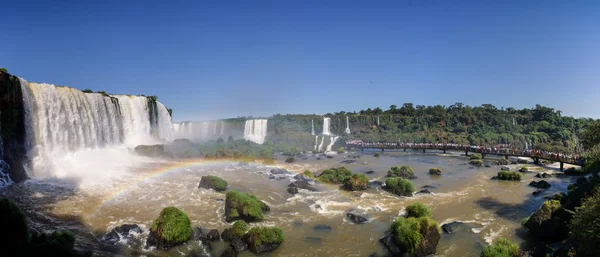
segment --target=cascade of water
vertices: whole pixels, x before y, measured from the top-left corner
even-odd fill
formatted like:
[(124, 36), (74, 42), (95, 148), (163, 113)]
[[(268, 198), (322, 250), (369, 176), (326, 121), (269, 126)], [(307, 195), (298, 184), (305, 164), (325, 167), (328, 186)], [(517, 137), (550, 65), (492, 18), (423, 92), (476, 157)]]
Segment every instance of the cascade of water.
[(259, 144), (263, 144), (265, 140), (265, 138), (267, 134), (267, 119), (256, 119), (252, 120), (247, 120), (245, 124), (244, 135), (244, 139), (252, 141)]
[(346, 134), (350, 134), (351, 132), (349, 126), (349, 119), (347, 115), (346, 117), (346, 126), (347, 124), (345, 131)]
[(224, 127), (225, 125), (223, 120), (221, 120), (220, 125), (220, 135), (223, 136), (224, 134)]
[(314, 135), (315, 135), (314, 122), (314, 120), (311, 120), (311, 134)]
[(330, 138), (330, 142), (326, 149), (327, 153), (328, 152), (332, 151), (332, 148), (336, 141), (339, 137), (333, 136), (331, 137)]
[(323, 130), (322, 134), (327, 136), (331, 135), (330, 128), (330, 123), (331, 119), (328, 117), (324, 117), (323, 120)]
[(315, 138), (314, 151), (318, 151), (318, 147), (317, 149), (318, 145), (318, 136), (315, 136)]
[(321, 151), (319, 152), (323, 151), (323, 147), (326, 136), (322, 136), (322, 139), (320, 145), (319, 143), (318, 151)]
[(377, 120), (377, 126), (380, 126), (380, 120), (378, 115)]

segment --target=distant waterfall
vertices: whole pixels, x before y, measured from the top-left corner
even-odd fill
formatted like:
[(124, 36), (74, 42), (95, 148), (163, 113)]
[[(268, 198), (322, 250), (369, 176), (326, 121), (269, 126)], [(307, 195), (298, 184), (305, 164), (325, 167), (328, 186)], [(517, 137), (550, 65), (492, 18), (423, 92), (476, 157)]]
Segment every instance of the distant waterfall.
[(328, 117), (324, 117), (323, 120), (323, 130), (322, 134), (327, 136), (331, 135), (330, 129), (330, 125), (331, 119)]
[(346, 117), (346, 126), (347, 124), (345, 131), (346, 134), (350, 134), (351, 132), (349, 126), (349, 119), (347, 115)]
[(221, 120), (220, 125), (220, 135), (222, 136), (224, 135), (225, 127), (224, 129), (225, 124), (224, 124), (223, 120)]
[(315, 136), (315, 138), (314, 151), (318, 151), (319, 150), (318, 147), (318, 136)]
[(339, 137), (333, 136), (331, 137), (330, 138), (330, 142), (326, 149), (326, 152), (328, 152), (332, 151), (332, 148), (336, 141)]
[(326, 136), (322, 136), (322, 138), (321, 142), (318, 147), (318, 151), (323, 151), (323, 147)]
[(314, 124), (314, 120), (311, 120), (311, 133), (314, 137), (315, 133)]
[(380, 120), (378, 115), (377, 120), (377, 126), (380, 126)]
[(255, 119), (251, 120), (247, 120), (245, 124), (244, 133), (244, 139), (252, 141), (259, 144), (263, 144), (265, 140), (265, 138), (267, 134), (267, 119)]

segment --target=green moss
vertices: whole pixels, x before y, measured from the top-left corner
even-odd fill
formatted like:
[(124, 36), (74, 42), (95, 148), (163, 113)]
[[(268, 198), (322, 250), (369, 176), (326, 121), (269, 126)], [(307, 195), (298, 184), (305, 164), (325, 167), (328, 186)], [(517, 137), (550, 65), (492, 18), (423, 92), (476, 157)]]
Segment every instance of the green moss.
[(344, 153), (345, 153), (345, 148), (343, 147), (341, 147), (337, 149), (337, 153), (341, 154)]
[(310, 171), (309, 170), (305, 170), (302, 174), (306, 177), (312, 179), (316, 178), (315, 177), (314, 174)]
[(440, 228), (438, 223), (427, 216), (417, 218), (413, 217), (404, 218), (406, 217), (399, 217), (392, 223), (391, 227), (394, 238), (396, 242), (400, 248), (407, 252), (412, 253), (421, 246), (424, 239), (427, 235), (431, 226), (435, 226), (439, 234)]
[(482, 252), (480, 256), (483, 257), (515, 257), (519, 256), (519, 246), (505, 239), (501, 238), (490, 245), (485, 247)]
[(402, 166), (400, 167), (396, 166), (392, 166), (388, 172), (388, 177), (401, 177), (407, 179), (415, 178), (413, 170), (410, 166)]
[(498, 173), (498, 179), (503, 180), (521, 180), (521, 176), (522, 176), (519, 172), (511, 171), (501, 171), (499, 172)]
[(468, 163), (470, 164), (478, 167), (484, 166), (482, 165), (484, 164), (482, 160), (478, 159), (474, 159), (476, 160), (472, 160)]
[(233, 224), (232, 231), (232, 232), (235, 237), (242, 238), (246, 232), (248, 226), (246, 222), (242, 220), (238, 221), (237, 221)]
[(253, 227), (246, 233), (245, 237), (245, 241), (249, 244), (249, 248), (254, 252), (256, 252), (258, 247), (263, 244), (281, 244), (284, 240), (284, 235), (282, 229), (277, 227)]
[(525, 225), (528, 221), (529, 221), (530, 217), (527, 217), (523, 219), (521, 223), (524, 227)]
[(532, 215), (525, 221), (524, 225), (529, 228), (530, 231), (534, 230), (544, 222), (551, 219), (553, 214), (557, 212), (561, 207), (560, 201), (556, 200), (549, 200), (544, 202), (542, 206)]
[(203, 176), (203, 180), (205, 178), (209, 180), (212, 185), (214, 185), (216, 191), (225, 191), (228, 185), (228, 182), (216, 176), (209, 175), (207, 176)]
[(391, 192), (392, 193), (403, 196), (411, 196), (414, 191), (414, 187), (411, 182), (405, 179), (401, 178), (390, 178), (385, 181), (385, 185), (384, 189)]
[(346, 179), (348, 177), (352, 175), (351, 171), (344, 167), (341, 167), (337, 168), (332, 168), (325, 170), (319, 175), (318, 180), (322, 182), (335, 184), (339, 184), (343, 183)]
[(0, 68), (0, 72), (4, 73), (8, 73), (7, 69), (5, 68)]
[(343, 184), (343, 189), (351, 191), (366, 190), (369, 182), (367, 176), (362, 174), (354, 174), (351, 176), (346, 178)]
[(287, 157), (285, 161), (287, 163), (293, 163), (295, 160), (295, 158), (293, 157)]
[(173, 244), (180, 244), (188, 240), (192, 234), (191, 222), (188, 217), (184, 212), (180, 210), (175, 207), (167, 207), (162, 210), (159, 216), (153, 223), (151, 228), (151, 232), (156, 234), (160, 238), (164, 239)]
[(4, 198), (0, 200), (0, 227), (5, 231), (0, 234), (0, 246), (4, 249), (11, 249), (24, 247), (27, 243), (29, 239), (29, 231), (27, 225), (27, 220), (25, 214), (11, 200)]
[(379, 158), (380, 157), (380, 153), (376, 153), (375, 152), (374, 157)]
[(470, 160), (479, 160), (483, 159), (483, 157), (481, 153), (472, 153), (470, 157)]
[(528, 161), (525, 159), (519, 159), (518, 158), (517, 163), (522, 164), (528, 164)]
[(439, 168), (433, 168), (429, 169), (429, 174), (436, 175), (440, 175), (442, 174), (442, 170)]
[(92, 93), (94, 92), (90, 89), (85, 89), (81, 91), (84, 93)]
[(432, 215), (431, 210), (426, 206), (419, 202), (416, 202), (406, 207), (407, 215), (407, 217), (413, 217), (417, 218), (424, 217), (431, 217)]
[(253, 195), (232, 190), (227, 192), (226, 197), (226, 202), (229, 206), (231, 211), (226, 219), (230, 221), (236, 220), (243, 216), (248, 218), (252, 221), (260, 221), (264, 219), (263, 212), (266, 206), (263, 202), (258, 199)]
[(528, 172), (529, 170), (527, 166), (524, 166), (520, 168), (520, 171), (524, 172)]

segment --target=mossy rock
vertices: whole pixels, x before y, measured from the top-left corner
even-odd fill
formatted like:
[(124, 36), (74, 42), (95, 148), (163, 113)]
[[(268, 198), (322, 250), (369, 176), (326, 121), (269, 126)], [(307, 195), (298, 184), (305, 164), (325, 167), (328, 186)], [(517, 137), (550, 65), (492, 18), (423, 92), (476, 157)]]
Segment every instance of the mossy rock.
[(306, 178), (314, 180), (315, 179), (315, 175), (310, 171), (309, 170), (306, 170), (301, 174)]
[(353, 172), (344, 167), (340, 167), (338, 168), (332, 168), (324, 170), (318, 177), (318, 181), (326, 183), (339, 184), (343, 183), (346, 179), (346, 178), (351, 176)]
[(341, 147), (337, 149), (337, 153), (340, 154), (345, 153), (345, 148), (343, 147)]
[(244, 237), (244, 241), (248, 244), (249, 249), (253, 252), (258, 254), (266, 252), (272, 251), (278, 248), (284, 240), (284, 235), (282, 229), (275, 227), (254, 227), (249, 230)]
[(0, 234), (0, 246), (2, 250), (13, 249), (22, 249), (27, 246), (30, 236), (27, 224), (27, 219), (25, 215), (18, 206), (17, 206), (9, 199), (4, 198), (0, 200), (0, 226), (4, 232)]
[(388, 172), (388, 177), (400, 177), (406, 179), (412, 179), (417, 178), (415, 177), (413, 169), (409, 166), (402, 166), (400, 167), (396, 166), (392, 166)]
[(483, 157), (481, 153), (472, 153), (470, 156), (470, 160), (479, 160), (483, 159)]
[(429, 169), (429, 174), (434, 175), (440, 175), (442, 174), (442, 170), (439, 168), (433, 168)]
[(295, 162), (295, 158), (293, 157), (287, 157), (285, 161), (287, 163), (291, 163)]
[(441, 230), (439, 224), (428, 216), (427, 216), (417, 218), (413, 217), (399, 217), (392, 223), (391, 228), (392, 233), (386, 236), (380, 240), (388, 250), (395, 256), (428, 256), (436, 253), (437, 244), (439, 243)]
[(201, 188), (212, 189), (218, 192), (220, 192), (225, 191), (228, 185), (227, 181), (224, 180), (216, 176), (209, 175), (207, 176), (202, 176), (201, 181), (198, 187)]
[(375, 152), (374, 157), (379, 158), (380, 157), (380, 153), (376, 153)]
[(225, 207), (225, 217), (227, 222), (230, 222), (238, 220), (243, 220), (247, 222), (251, 222), (262, 221), (264, 218), (264, 213), (269, 211), (270, 209), (266, 204), (258, 199), (253, 195), (232, 190), (227, 192), (226, 196)]
[(524, 159), (519, 159), (518, 158), (517, 163), (522, 164), (528, 164), (528, 160)]
[(367, 176), (362, 174), (354, 174), (351, 176), (346, 178), (346, 179), (343, 184), (343, 189), (350, 191), (353, 191), (366, 190), (369, 182)]
[(417, 218), (424, 217), (431, 217), (432, 215), (430, 208), (426, 206), (419, 202), (416, 202), (406, 207), (407, 215), (407, 217), (413, 217)]
[(498, 171), (497, 179), (502, 180), (514, 180), (518, 181), (521, 180), (521, 176), (522, 176), (519, 172), (513, 171), (500, 171), (499, 173)]
[(542, 206), (523, 224), (528, 229), (530, 234), (545, 242), (551, 243), (563, 241), (568, 236), (568, 225), (572, 217), (572, 214), (561, 207), (560, 201), (556, 200), (550, 200), (544, 202)]
[(469, 164), (470, 164), (477, 167), (482, 167), (484, 164), (482, 160), (478, 159), (473, 159), (475, 160), (470, 160)]
[(155, 246), (160, 249), (168, 249), (174, 246), (180, 245), (189, 240), (192, 235), (193, 231), (190, 220), (184, 212), (175, 207), (167, 207), (162, 210), (158, 218), (153, 223), (151, 227), (150, 234), (147, 240), (147, 246)]
[(490, 245), (486, 246), (483, 250), (480, 256), (483, 257), (516, 257), (520, 256), (520, 251), (518, 245), (511, 242), (503, 238), (499, 238), (499, 239), (495, 241)]
[(412, 183), (408, 180), (399, 177), (397, 178), (388, 178), (385, 182), (385, 186), (382, 188), (385, 190), (400, 196), (412, 196), (412, 195), (414, 191), (414, 187)]

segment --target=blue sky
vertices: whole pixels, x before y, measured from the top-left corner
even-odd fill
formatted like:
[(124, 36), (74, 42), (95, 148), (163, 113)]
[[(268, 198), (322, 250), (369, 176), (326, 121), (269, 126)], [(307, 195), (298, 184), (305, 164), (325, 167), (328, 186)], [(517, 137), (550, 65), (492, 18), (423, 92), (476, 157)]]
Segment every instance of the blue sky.
[(0, 64), (12, 73), (28, 80), (116, 93), (157, 95), (160, 101), (174, 110), (174, 121), (246, 116), (267, 116), (277, 113), (324, 113), (342, 110), (349, 111), (411, 102), (425, 105), (463, 103), (470, 105), (489, 103), (499, 106), (532, 107), (537, 103), (563, 110), (564, 115), (600, 118), (600, 1), (485, 1), (414, 1), (239, 1), (66, 1), (42, 2), (16, 1), (2, 4), (0, 48)]

